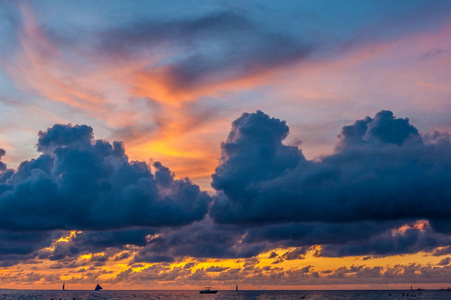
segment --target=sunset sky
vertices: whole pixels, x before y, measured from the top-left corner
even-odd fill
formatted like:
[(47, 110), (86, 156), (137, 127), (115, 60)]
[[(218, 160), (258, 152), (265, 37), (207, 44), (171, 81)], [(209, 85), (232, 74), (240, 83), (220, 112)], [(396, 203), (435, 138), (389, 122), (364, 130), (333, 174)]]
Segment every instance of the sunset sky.
[(39, 289), (60, 289), (64, 281), (67, 289), (93, 289), (98, 282), (106, 289), (199, 289), (205, 286), (233, 290), (238, 283), (242, 289), (374, 289), (451, 287), (451, 1), (414, 0), (336, 1), (220, 1), (0, 1), (0, 288)]

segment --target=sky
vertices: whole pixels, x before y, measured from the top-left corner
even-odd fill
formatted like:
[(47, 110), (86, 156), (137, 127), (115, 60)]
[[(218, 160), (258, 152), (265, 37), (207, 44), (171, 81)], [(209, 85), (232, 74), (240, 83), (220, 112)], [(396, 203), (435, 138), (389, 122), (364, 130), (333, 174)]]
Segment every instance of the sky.
[(98, 282), (105, 289), (200, 289), (205, 286), (233, 290), (238, 283), (242, 289), (372, 289), (447, 288), (451, 282), (451, 1), (392, 1), (225, 1), (0, 1), (0, 288), (60, 289), (64, 281), (67, 289), (93, 289)]

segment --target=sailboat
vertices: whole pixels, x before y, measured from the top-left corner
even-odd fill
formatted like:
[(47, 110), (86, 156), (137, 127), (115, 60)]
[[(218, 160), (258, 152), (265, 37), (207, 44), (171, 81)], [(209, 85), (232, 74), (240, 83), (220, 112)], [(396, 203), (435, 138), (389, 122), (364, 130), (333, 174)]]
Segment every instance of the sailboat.
[(103, 289), (98, 283), (95, 288), (95, 291), (98, 291)]
[(63, 283), (62, 290), (65, 291), (65, 283)]
[(236, 286), (236, 291), (240, 290), (238, 288), (238, 283)]

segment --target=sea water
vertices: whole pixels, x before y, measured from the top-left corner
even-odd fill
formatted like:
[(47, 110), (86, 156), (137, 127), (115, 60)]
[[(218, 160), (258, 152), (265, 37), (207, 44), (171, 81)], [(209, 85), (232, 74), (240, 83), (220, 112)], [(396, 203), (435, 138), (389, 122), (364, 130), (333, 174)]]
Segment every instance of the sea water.
[(216, 294), (199, 294), (198, 291), (101, 291), (83, 291), (21, 290), (0, 290), (0, 299), (17, 300), (27, 299), (34, 300), (72, 300), (75, 298), (77, 300), (127, 300), (131, 299), (154, 300), (160, 299), (177, 300), (237, 300), (289, 300), (300, 299), (313, 300), (328, 299), (339, 300), (343, 299), (370, 300), (394, 299), (404, 300), (408, 299), (427, 300), (451, 299), (451, 291), (414, 291), (408, 290), (404, 291), (400, 290), (356, 291), (220, 291)]

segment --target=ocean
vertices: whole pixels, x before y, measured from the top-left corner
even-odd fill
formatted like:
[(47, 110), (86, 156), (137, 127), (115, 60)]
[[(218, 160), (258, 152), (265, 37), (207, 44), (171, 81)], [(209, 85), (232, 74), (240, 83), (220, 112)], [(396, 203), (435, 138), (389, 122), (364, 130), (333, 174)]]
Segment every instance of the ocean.
[(93, 291), (74, 291), (36, 290), (0, 290), (0, 300), (20, 300), (24, 299), (31, 300), (74, 300), (128, 300), (132, 299), (151, 300), (167, 299), (170, 300), (229, 300), (285, 300), (304, 299), (308, 300), (333, 299), (379, 300), (394, 299), (403, 299), (430, 300), (451, 299), (451, 291), (410, 291), (394, 290), (360, 291), (220, 291), (216, 294), (200, 294), (196, 291), (101, 291), (97, 292)]

